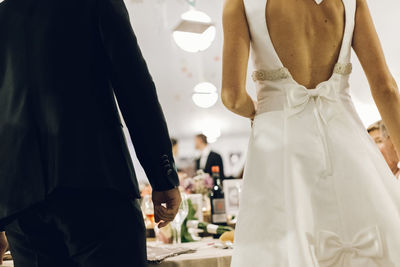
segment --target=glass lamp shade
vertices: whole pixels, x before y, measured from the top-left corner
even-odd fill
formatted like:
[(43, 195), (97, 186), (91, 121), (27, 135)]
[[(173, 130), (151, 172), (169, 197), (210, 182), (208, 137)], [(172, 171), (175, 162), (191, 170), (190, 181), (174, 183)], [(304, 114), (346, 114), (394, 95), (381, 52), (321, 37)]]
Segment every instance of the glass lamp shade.
[(217, 140), (221, 135), (221, 131), (219, 126), (217, 125), (212, 125), (212, 124), (205, 127), (204, 126), (202, 133), (207, 137), (207, 141), (210, 143), (213, 143), (217, 141)]
[(181, 17), (182, 20), (194, 21), (198, 22), (209, 23), (211, 22), (211, 18), (205, 13), (204, 13), (193, 8), (188, 11), (182, 14)]
[(185, 51), (189, 52), (194, 53), (205, 50), (210, 47), (215, 38), (216, 34), (216, 27), (212, 24), (211, 19), (208, 15), (202, 12), (195, 10), (191, 10), (181, 15), (181, 23), (174, 29), (173, 34), (173, 38), (175, 42), (179, 47)]
[(216, 34), (216, 30), (214, 26), (210, 26), (207, 30), (200, 34), (191, 32), (175, 31), (173, 32), (173, 36), (174, 40), (179, 47), (184, 51), (194, 53), (208, 49), (211, 45), (214, 39)]
[(217, 88), (212, 84), (207, 82), (203, 82), (195, 86), (193, 96), (192, 94), (192, 99), (194, 103), (198, 106), (202, 108), (209, 108), (216, 104), (216, 103), (218, 99)]

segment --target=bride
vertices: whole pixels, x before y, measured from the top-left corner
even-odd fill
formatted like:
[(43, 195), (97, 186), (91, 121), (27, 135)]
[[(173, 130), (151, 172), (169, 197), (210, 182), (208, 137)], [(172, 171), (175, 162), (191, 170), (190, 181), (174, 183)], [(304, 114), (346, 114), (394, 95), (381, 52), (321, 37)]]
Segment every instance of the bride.
[[(351, 267), (400, 267), (400, 186), (386, 164), (383, 157), (365, 129), (355, 109), (349, 93), (349, 77), (352, 70), (351, 53), (352, 47), (361, 63), (369, 82), (373, 97), (398, 152), (400, 151), (400, 98), (397, 86), (389, 70), (365, 0), (225, 0), (223, 19), (224, 33), (223, 77), (222, 94), (223, 103), (231, 111), (252, 120), (252, 130), (249, 144), (240, 211), (236, 234), (236, 244), (232, 261), (232, 267), (326, 267), (330, 266)], [(253, 101), (246, 91), (246, 77), (250, 49), (255, 70), (251, 78), (257, 86), (257, 102)]]

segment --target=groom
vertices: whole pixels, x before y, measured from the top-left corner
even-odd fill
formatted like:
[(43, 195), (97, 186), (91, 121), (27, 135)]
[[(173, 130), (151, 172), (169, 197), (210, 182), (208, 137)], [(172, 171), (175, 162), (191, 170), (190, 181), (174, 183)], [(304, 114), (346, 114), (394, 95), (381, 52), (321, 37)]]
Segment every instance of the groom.
[[(138, 202), (140, 196), (134, 170), (123, 133), (114, 94), (128, 127), (137, 155), (153, 187), (153, 200), (155, 207), (155, 220), (163, 227), (174, 219), (180, 203), (180, 195), (177, 187), (178, 183), (167, 126), (157, 97), (155, 87), (139, 48), (123, 0), (71, 0), (65, 1), (43, 0), (4, 0), (0, 6), (0, 230), (5, 230), (16, 267), (64, 267), (121, 266), (146, 267), (145, 232), (142, 215)], [(0, 235), (0, 259), (7, 244), (3, 231)]]

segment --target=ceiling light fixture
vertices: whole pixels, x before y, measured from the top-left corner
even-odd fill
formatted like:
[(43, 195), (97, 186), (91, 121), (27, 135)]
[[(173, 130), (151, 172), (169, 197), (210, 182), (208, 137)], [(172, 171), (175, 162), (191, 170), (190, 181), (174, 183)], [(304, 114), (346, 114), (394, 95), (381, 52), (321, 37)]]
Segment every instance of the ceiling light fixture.
[(192, 98), (193, 102), (198, 106), (202, 108), (209, 108), (216, 104), (216, 103), (218, 99), (217, 88), (211, 83), (207, 82), (204, 82), (197, 84), (194, 89), (194, 94), (193, 92)]
[(216, 142), (221, 135), (221, 130), (219, 126), (217, 125), (207, 125), (207, 127), (204, 127), (202, 131), (202, 132), (207, 138), (208, 143), (212, 143)]
[(180, 23), (177, 25), (173, 31), (173, 38), (176, 43), (179, 47), (185, 51), (189, 52), (194, 53), (205, 50), (210, 47), (215, 38), (216, 34), (216, 28), (212, 22), (211, 18), (205, 13), (200, 11), (196, 10), (192, 7), (190, 10), (182, 14)]

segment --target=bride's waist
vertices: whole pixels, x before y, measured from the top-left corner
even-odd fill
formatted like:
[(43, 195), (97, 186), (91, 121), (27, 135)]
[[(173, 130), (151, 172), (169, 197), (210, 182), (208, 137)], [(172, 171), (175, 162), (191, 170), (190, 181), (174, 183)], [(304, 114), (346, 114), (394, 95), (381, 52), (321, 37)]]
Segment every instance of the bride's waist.
[(285, 95), (281, 95), (281, 96), (268, 97), (262, 98), (258, 98), (257, 103), (257, 114), (258, 114), (275, 111), (283, 111), (285, 106), (286, 97)]
[[(288, 98), (285, 92), (273, 91), (271, 92), (264, 92), (264, 94), (258, 94), (257, 99), (257, 114), (275, 111), (283, 111), (288, 105)], [(351, 102), (351, 97), (347, 90), (345, 90), (336, 92), (336, 97), (335, 101), (339, 101), (345, 104)]]

